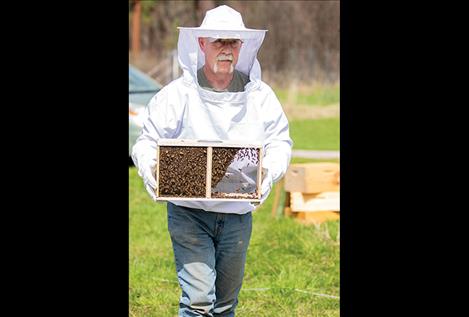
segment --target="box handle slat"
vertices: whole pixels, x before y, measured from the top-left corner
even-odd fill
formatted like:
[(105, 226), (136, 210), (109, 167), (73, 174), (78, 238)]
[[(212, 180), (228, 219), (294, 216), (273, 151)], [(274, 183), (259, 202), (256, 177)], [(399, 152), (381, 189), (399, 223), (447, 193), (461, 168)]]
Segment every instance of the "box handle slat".
[(206, 180), (206, 198), (211, 198), (211, 190), (212, 162), (212, 157), (213, 149), (210, 145), (208, 148), (207, 146), (207, 161)]

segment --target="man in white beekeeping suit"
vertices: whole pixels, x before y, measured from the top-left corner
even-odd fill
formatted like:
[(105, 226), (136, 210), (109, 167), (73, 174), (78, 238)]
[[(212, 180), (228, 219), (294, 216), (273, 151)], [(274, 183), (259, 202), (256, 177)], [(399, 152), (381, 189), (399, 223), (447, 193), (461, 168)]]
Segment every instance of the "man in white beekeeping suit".
[[(264, 146), (262, 190), (261, 203), (265, 201), (274, 183), (284, 175), (290, 162), (292, 142), (289, 135), (288, 121), (273, 90), (261, 80), (261, 68), (256, 56), (267, 30), (245, 29), (241, 14), (224, 4), (207, 12), (200, 27), (179, 27), (178, 53), (183, 75), (166, 86), (153, 97), (146, 108), (147, 114), (142, 132), (133, 148), (132, 157), (149, 194), (156, 200), (155, 191), (156, 148), (159, 139), (183, 139), (258, 142)], [(174, 253), (178, 279), (182, 292), (179, 305), (179, 316), (234, 316), (243, 279), (246, 256), (252, 229), (252, 212), (256, 207), (253, 203), (242, 201), (210, 201), (179, 200), (167, 202), (168, 226)], [(232, 171), (235, 178), (236, 171)]]

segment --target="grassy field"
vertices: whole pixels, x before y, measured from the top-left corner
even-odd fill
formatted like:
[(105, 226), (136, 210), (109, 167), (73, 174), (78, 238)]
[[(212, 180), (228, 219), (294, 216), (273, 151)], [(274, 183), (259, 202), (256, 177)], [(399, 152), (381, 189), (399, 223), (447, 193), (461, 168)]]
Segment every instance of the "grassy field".
[(290, 135), (294, 142), (293, 149), (321, 150), (339, 150), (340, 146), (340, 126), (339, 85), (325, 85), (317, 84), (309, 87), (298, 88), (294, 91), (276, 88), (275, 91), (280, 101), (289, 120), (290, 126)]
[[(262, 316), (339, 316), (339, 235), (339, 222), (329, 222), (318, 227), (302, 225), (289, 218), (274, 219), (271, 215), (272, 194), (268, 199), (253, 215), (253, 232), (248, 254), (244, 284), (239, 298), (240, 302), (237, 311), (238, 316), (254, 317)], [(170, 240), (167, 230), (167, 222), (165, 204), (151, 202), (134, 167), (129, 170), (130, 224), (130, 252), (129, 256), (130, 276), (129, 304), (130, 308), (130, 316), (177, 316), (178, 302), (180, 291), (178, 286)]]
[(324, 106), (334, 104), (338, 104), (340, 101), (340, 89), (339, 84), (326, 85), (326, 84), (317, 83), (307, 87), (290, 87), (289, 89), (279, 88), (274, 89), (279, 100), (283, 104), (288, 103), (292, 103), (298, 105), (320, 106)]
[(340, 146), (340, 139), (339, 118), (323, 118), (325, 119), (307, 120), (294, 120), (290, 122), (290, 136), (294, 142), (293, 148), (296, 149), (323, 150), (339, 150)]

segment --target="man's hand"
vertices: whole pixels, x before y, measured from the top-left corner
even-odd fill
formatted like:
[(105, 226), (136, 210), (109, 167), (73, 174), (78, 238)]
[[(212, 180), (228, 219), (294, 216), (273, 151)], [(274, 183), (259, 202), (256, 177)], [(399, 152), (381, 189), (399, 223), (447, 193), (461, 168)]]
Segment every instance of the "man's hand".
[(155, 193), (156, 187), (157, 186), (153, 187), (152, 188), (152, 184), (151, 186), (150, 183), (145, 182), (145, 187), (147, 191), (153, 200), (153, 201), (157, 201), (157, 198)]
[(150, 195), (153, 200), (156, 201), (156, 196), (155, 191), (157, 186), (155, 178), (156, 163), (156, 159), (150, 158), (152, 159), (144, 160), (140, 162), (139, 163), (139, 174), (142, 178), (146, 189), (147, 191)]
[(273, 184), (272, 177), (267, 168), (262, 168), (262, 176), (261, 191), (261, 195), (260, 202), (258, 203), (254, 203), (252, 204), (256, 206), (263, 203), (267, 198), (269, 194)]

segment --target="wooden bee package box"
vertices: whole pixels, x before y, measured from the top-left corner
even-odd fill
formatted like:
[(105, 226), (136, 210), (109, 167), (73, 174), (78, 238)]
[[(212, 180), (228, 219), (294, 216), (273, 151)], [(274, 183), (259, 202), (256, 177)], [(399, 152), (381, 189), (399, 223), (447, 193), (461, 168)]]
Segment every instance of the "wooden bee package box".
[(157, 147), (157, 164), (156, 175), (157, 187), (155, 191), (158, 200), (186, 200), (241, 201), (259, 202), (261, 194), (262, 166), (262, 146), (258, 144), (252, 144), (224, 141), (211, 141), (176, 139), (159, 139)]

